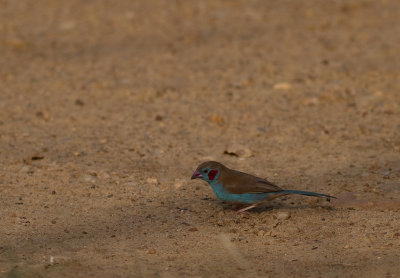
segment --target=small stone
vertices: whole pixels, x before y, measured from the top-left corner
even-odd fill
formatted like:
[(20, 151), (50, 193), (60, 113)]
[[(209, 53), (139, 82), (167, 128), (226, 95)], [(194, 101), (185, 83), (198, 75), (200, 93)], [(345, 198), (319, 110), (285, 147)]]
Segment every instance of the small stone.
[(198, 229), (194, 227), (191, 228), (187, 231), (194, 232), (198, 231)]
[(277, 216), (277, 219), (282, 220), (286, 220), (290, 218), (290, 213), (288, 212), (278, 212), (276, 216)]
[(146, 181), (146, 183), (155, 184), (159, 183), (157, 182), (159, 181), (155, 178), (147, 178)]
[(82, 176), (84, 177), (82, 177), (85, 182), (96, 183), (98, 180), (98, 178), (92, 175), (86, 174), (84, 175)]
[(267, 236), (269, 236), (274, 237), (275, 235), (271, 232), (273, 231), (268, 231), (268, 232), (264, 234)]
[(37, 110), (36, 115), (37, 117), (45, 120), (49, 120), (51, 117), (51, 116), (48, 112), (38, 111)]
[(157, 253), (155, 249), (150, 249), (146, 252), (149, 254), (156, 254)]
[(23, 173), (27, 173), (34, 172), (30, 169), (32, 168), (28, 165), (23, 165), (25, 166), (21, 167), (20, 171)]
[(313, 106), (318, 104), (319, 103), (319, 99), (315, 97), (310, 97), (312, 98), (307, 98), (302, 101), (302, 104), (305, 106)]
[(85, 104), (82, 100), (78, 99), (75, 100), (75, 105), (81, 106), (81, 107), (85, 105)]
[(127, 182), (121, 185), (124, 186), (128, 186), (133, 187), (137, 185), (137, 183), (133, 181), (128, 181), (130, 182)]
[(225, 121), (223, 117), (219, 116), (220, 115), (213, 114), (213, 116), (212, 114), (210, 118), (211, 120), (211, 121), (221, 126), (224, 125)]
[(36, 155), (35, 155), (30, 158), (33, 160), (40, 160), (44, 159), (44, 156)]
[(226, 154), (233, 155), (240, 157), (245, 158), (251, 157), (253, 154), (251, 150), (247, 147), (243, 145), (236, 143), (232, 143), (228, 145), (224, 153)]
[(383, 174), (383, 178), (385, 179), (389, 179), (390, 177), (390, 171), (385, 171)]
[(178, 189), (183, 186), (184, 182), (183, 180), (176, 180), (174, 184), (175, 189)]
[(282, 83), (276, 83), (273, 87), (273, 89), (278, 90), (288, 90), (292, 88), (292, 85), (290, 83), (284, 82), (280, 82)]

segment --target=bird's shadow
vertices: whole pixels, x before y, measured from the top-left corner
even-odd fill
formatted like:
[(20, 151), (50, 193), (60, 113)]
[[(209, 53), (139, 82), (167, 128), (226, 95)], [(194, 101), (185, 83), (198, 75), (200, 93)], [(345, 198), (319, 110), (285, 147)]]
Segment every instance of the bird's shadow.
[[(279, 201), (272, 201), (267, 204), (257, 206), (257, 207), (248, 210), (243, 213), (258, 214), (275, 210), (279, 210), (281, 209), (293, 211), (298, 210), (302, 210), (310, 208), (318, 208), (327, 210), (331, 210), (335, 209), (330, 205), (328, 205), (317, 203), (311, 204), (295, 202), (289, 202), (286, 198)], [(235, 205), (223, 202), (220, 202), (219, 205), (223, 207), (223, 210), (228, 211), (236, 212), (247, 205)]]

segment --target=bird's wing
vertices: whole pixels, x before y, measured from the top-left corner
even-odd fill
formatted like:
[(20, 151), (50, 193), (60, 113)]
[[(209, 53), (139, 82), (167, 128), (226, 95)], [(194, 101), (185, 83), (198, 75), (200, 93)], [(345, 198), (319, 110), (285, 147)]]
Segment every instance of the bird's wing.
[(226, 173), (225, 170), (221, 175), (219, 179), (223, 184), (224, 188), (230, 193), (236, 194), (251, 193), (262, 193), (279, 191), (283, 190), (283, 189), (267, 180), (245, 173), (234, 170), (229, 169)]

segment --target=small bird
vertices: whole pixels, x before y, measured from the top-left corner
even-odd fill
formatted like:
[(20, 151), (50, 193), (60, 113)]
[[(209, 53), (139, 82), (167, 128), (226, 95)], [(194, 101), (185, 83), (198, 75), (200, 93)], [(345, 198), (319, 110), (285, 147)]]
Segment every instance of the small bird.
[(193, 174), (191, 179), (199, 178), (207, 182), (211, 187), (216, 196), (220, 199), (228, 203), (249, 205), (237, 211), (237, 213), (241, 213), (275, 198), (291, 194), (296, 194), (309, 196), (324, 197), (330, 202), (330, 199), (335, 197), (324, 194), (298, 190), (285, 190), (265, 179), (261, 178), (245, 173), (231, 169), (216, 161), (208, 161), (199, 165)]

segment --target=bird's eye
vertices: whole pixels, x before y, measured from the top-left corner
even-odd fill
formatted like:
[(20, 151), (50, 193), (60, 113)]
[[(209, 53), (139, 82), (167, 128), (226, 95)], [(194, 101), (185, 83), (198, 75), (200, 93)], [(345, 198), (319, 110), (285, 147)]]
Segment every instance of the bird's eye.
[(208, 173), (208, 169), (206, 169), (202, 172), (207, 173)]

